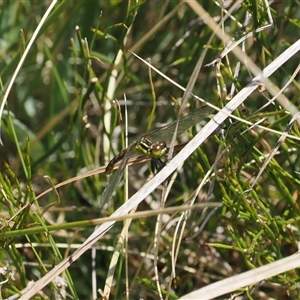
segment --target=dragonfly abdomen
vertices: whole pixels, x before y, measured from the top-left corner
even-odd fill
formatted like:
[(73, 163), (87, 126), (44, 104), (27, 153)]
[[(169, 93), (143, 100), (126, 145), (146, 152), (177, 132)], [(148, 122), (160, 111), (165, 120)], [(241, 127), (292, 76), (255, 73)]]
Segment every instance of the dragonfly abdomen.
[(106, 175), (110, 175), (112, 172), (116, 163), (122, 160), (126, 153), (127, 153), (127, 149), (125, 149), (120, 152), (114, 157), (110, 161), (106, 167), (105, 171)]

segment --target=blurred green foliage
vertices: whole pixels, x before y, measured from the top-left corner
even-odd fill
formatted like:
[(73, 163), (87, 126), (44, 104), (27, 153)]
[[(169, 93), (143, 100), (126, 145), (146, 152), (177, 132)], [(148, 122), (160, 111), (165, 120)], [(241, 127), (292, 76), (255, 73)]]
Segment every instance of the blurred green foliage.
[[(127, 50), (132, 50), (178, 84), (185, 87), (201, 54), (207, 49), (204, 65), (216, 59), (225, 46), (187, 3), (172, 1), (59, 1), (43, 26), (15, 81), (1, 120), (0, 181), (1, 266), (15, 272), (15, 278), (3, 275), (2, 298), (6, 298), (25, 288), (30, 280), (37, 280), (66, 256), (92, 232), (93, 228), (78, 231), (78, 227), (67, 228), (69, 222), (82, 220), (89, 224), (89, 220), (110, 214), (124, 202), (124, 192), (121, 188), (103, 211), (97, 208), (108, 179), (103, 173), (59, 188), (58, 196), (52, 191), (37, 201), (35, 197), (52, 186), (43, 176), (46, 175), (56, 184), (107, 163), (110, 158), (123, 148), (124, 120), (119, 117), (124, 114), (126, 95), (129, 127), (128, 132), (130, 141), (146, 132), (152, 119), (154, 126), (174, 120), (179, 112), (174, 102), (179, 101), (183, 94), (176, 86), (148, 68)], [(158, 269), (164, 297), (175, 298), (205, 285), (292, 254), (298, 250), (299, 230), (299, 142), (288, 138), (268, 165), (253, 189), (250, 184), (260, 170), (266, 156), (273, 150), (280, 136), (268, 132), (253, 129), (241, 134), (248, 126), (240, 122), (228, 121), (223, 126), (226, 136), (210, 138), (184, 165), (171, 189), (166, 206), (178, 205), (187, 201), (215, 160), (219, 149), (226, 150), (196, 201), (218, 201), (224, 205), (214, 213), (197, 209), (189, 215), (176, 262), (176, 278), (171, 280), (171, 268), (170, 247), (174, 241), (175, 225), (170, 225), (181, 213), (170, 216), (163, 225)], [(48, 3), (43, 1), (0, 1), (0, 95), (2, 99), (14, 71), (26, 46), (47, 8)], [(128, 273), (125, 273), (125, 259), (120, 260), (110, 299), (125, 299), (125, 277), (129, 280), (130, 299), (158, 299), (154, 276), (153, 260), (144, 258), (152, 251), (156, 219), (151, 217), (134, 221), (130, 229), (127, 249), (129, 257)], [(294, 33), (299, 32), (300, 2), (296, 1), (276, 1), (270, 6), (274, 26), (253, 35), (244, 44), (247, 54), (262, 70), (298, 38)], [(209, 102), (221, 107), (253, 78), (243, 61), (238, 76), (233, 76), (239, 60), (231, 53), (223, 60), (219, 71), (214, 67), (203, 67), (192, 92)], [(198, 1), (214, 20), (232, 37), (238, 38), (268, 23), (265, 1), (251, 0), (233, 9), (235, 1)], [(76, 299), (92, 299), (92, 274), (91, 253), (89, 251), (70, 267), (64, 278), (68, 284), (67, 292)], [(299, 281), (297, 270), (269, 280), (253, 290), (252, 298), (257, 300), (260, 294), (279, 299), (298, 299), (300, 294), (294, 284)], [(120, 221), (98, 244), (95, 275), (98, 288), (103, 288), (112, 251), (123, 225)], [(265, 126), (284, 132), (291, 118), (275, 103), (249, 117), (252, 122), (264, 119)], [(250, 97), (235, 115), (245, 118), (266, 103), (271, 96), (266, 92), (257, 92)], [(299, 63), (299, 56), (293, 57), (270, 78), (279, 89), (287, 83)], [(129, 169), (129, 190), (130, 196), (146, 182), (147, 171), (139, 165)], [(294, 79), (283, 92), (294, 105), (299, 106), (299, 83)], [(140, 206), (138, 210), (154, 209), (153, 203), (159, 203), (160, 192), (156, 191)], [(55, 299), (61, 290), (50, 284), (37, 299)], [(58, 225), (57, 229), (46, 234), (34, 228), (49, 230), (51, 225)], [(189, 98), (189, 110), (199, 106), (195, 99)], [(293, 126), (289, 134), (299, 137), (298, 126)], [(23, 235), (21, 229), (33, 229), (30, 235)], [(247, 13), (252, 15), (251, 21), (245, 25)], [(230, 11), (231, 18), (227, 18), (226, 11)], [(84, 129), (88, 121), (89, 130)], [(236, 90), (231, 94), (233, 85)]]

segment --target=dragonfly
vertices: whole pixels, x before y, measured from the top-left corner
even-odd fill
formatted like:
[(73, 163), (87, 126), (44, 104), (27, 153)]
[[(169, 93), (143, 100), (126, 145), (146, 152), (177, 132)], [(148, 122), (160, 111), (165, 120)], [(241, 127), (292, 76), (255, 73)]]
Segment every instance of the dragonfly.
[[(126, 148), (113, 157), (106, 167), (105, 171), (106, 175), (111, 175), (108, 183), (101, 197), (100, 208), (109, 200), (120, 181), (124, 170), (130, 158), (135, 154), (143, 154), (151, 158), (151, 164), (153, 169), (160, 169), (164, 164), (161, 159), (167, 152), (169, 143), (170, 143), (178, 122), (177, 132), (176, 137), (181, 135), (190, 128), (194, 126), (206, 117), (213, 113), (214, 109), (208, 106), (204, 106), (191, 112), (185, 116), (180, 118), (162, 127), (158, 128), (134, 141), (128, 148)], [(113, 175), (112, 173), (116, 164), (121, 161), (117, 171)]]

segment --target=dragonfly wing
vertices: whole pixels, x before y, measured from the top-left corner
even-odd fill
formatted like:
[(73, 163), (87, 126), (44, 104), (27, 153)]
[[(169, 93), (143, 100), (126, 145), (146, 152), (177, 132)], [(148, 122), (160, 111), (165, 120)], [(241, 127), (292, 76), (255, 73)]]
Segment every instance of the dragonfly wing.
[(134, 144), (129, 147), (129, 148), (127, 152), (122, 159), (121, 163), (118, 169), (111, 175), (109, 179), (106, 187), (103, 193), (102, 194), (100, 202), (100, 207), (101, 209), (104, 205), (104, 204), (108, 202), (112, 196), (115, 190), (119, 184), (125, 168), (130, 157), (134, 154), (135, 150), (135, 144)]
[[(185, 131), (194, 126), (210, 114), (214, 112), (214, 109), (208, 106), (205, 106), (198, 109), (179, 119), (178, 123), (177, 136), (178, 136), (182, 135)], [(153, 142), (164, 141), (166, 144), (170, 143), (170, 142), (172, 138), (176, 127), (177, 121), (177, 120), (172, 122), (161, 128), (156, 129), (147, 136), (149, 140)]]

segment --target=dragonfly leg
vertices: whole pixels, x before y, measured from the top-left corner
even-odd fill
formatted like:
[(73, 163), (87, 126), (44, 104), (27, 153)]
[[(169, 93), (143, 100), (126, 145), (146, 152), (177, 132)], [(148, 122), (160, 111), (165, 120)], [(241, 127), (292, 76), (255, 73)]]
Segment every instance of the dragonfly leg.
[(158, 157), (154, 158), (152, 158), (150, 163), (151, 165), (151, 170), (153, 174), (155, 174), (159, 172), (165, 165), (165, 163)]

